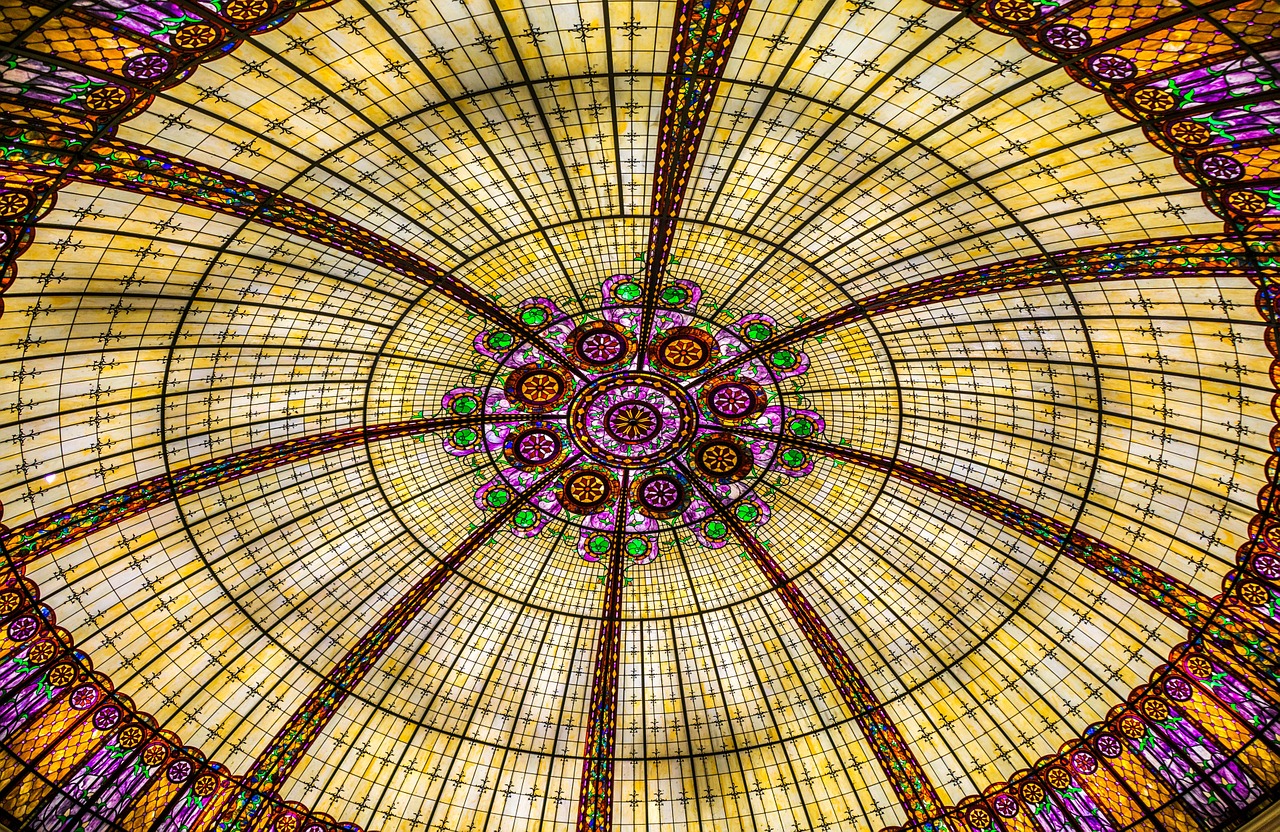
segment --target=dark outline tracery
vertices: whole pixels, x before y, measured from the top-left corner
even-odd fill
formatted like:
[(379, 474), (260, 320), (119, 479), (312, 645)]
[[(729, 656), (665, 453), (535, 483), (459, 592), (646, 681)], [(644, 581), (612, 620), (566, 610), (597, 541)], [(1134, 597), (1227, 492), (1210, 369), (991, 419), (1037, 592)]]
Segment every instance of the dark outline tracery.
[[(1271, 535), (1273, 489), (1269, 484), (1258, 497), (1261, 511), (1250, 530), (1253, 535), (1241, 552), (1241, 573), (1228, 576), (1225, 595), (1215, 599), (1188, 597), (1186, 588), (1158, 574), (1144, 577), (1145, 564), (1125, 562), (1125, 552), (1110, 552), (1110, 565), (1099, 563), (1097, 569), (1119, 583), (1132, 579), (1137, 594), (1147, 592), (1149, 603), (1164, 604), (1171, 615), (1193, 610), (1187, 621), (1191, 644), (1179, 652), (1178, 669), (1162, 668), (1153, 679), (1153, 689), (1162, 693), (1152, 698), (1143, 687), (1133, 693), (1129, 710), (1116, 710), (1104, 728), (1088, 740), (1097, 754), (1071, 743), (1060, 757), (1041, 761), (1034, 771), (1019, 774), (1011, 786), (995, 785), (987, 796), (963, 800), (958, 808), (944, 811), (922, 770), (911, 771), (911, 751), (895, 735), (896, 729), (876, 708), (871, 693), (824, 624), (785, 574), (724, 506), (718, 507), (726, 524), (769, 578), (838, 686), (868, 736), (883, 736), (886, 742), (875, 747), (913, 825), (932, 829), (963, 821), (973, 830), (1026, 828), (1028, 813), (1052, 812), (1064, 819), (1098, 813), (1100, 805), (1112, 813), (1122, 813), (1126, 805), (1141, 807), (1141, 816), (1154, 815), (1171, 824), (1178, 811), (1190, 817), (1177, 801), (1182, 797), (1193, 810), (1210, 812), (1190, 797), (1200, 785), (1192, 783), (1181, 796), (1170, 791), (1167, 806), (1145, 806), (1125, 784), (1125, 778), (1140, 776), (1133, 761), (1123, 773), (1119, 767), (1125, 749), (1117, 736), (1129, 738), (1143, 754), (1152, 747), (1171, 748), (1168, 759), (1186, 762), (1185, 756), (1170, 745), (1175, 736), (1169, 724), (1174, 709), (1191, 708), (1198, 689), (1208, 698), (1229, 695), (1219, 690), (1228, 678), (1234, 686), (1258, 681), (1260, 688), (1231, 703), (1237, 715), (1244, 703), (1275, 702), (1276, 666), (1274, 658), (1275, 570), (1267, 565), (1280, 535)], [(979, 293), (1036, 285), (1060, 285), (1069, 288), (1072, 283), (1105, 279), (1123, 279), (1168, 273), (1169, 265), (1152, 268), (1153, 263), (1176, 261), (1172, 267), (1194, 275), (1209, 273), (1226, 259), (1228, 273), (1249, 276), (1259, 288), (1259, 308), (1268, 326), (1268, 346), (1275, 352), (1272, 326), (1276, 314), (1274, 282), (1276, 250), (1269, 237), (1244, 237), (1244, 231), (1274, 230), (1276, 181), (1268, 166), (1257, 161), (1274, 154), (1273, 145), (1253, 139), (1233, 143), (1229, 151), (1240, 153), (1240, 158), (1224, 154), (1223, 148), (1192, 128), (1172, 129), (1185, 122), (1162, 124), (1186, 102), (1167, 103), (1133, 59), (1105, 50), (1078, 24), (1061, 22), (1089, 11), (1088, 2), (1038, 6), (1025, 0), (1001, 0), (999, 4), (974, 6), (966, 11), (980, 23), (1015, 33), (1030, 50), (1059, 61), (1082, 83), (1103, 88), (1122, 111), (1142, 110), (1149, 138), (1160, 148), (1181, 141), (1182, 147), (1170, 147), (1188, 178), (1205, 189), (1209, 205), (1226, 213), (1236, 237), (1227, 237), (1227, 245), (1237, 245), (1236, 250), (1206, 249), (1200, 262), (1184, 256), (1184, 250), (1212, 244), (1199, 239), (1165, 253), (1156, 242), (1135, 244), (1143, 252), (1134, 258), (1117, 255), (1115, 271), (1107, 254), (1092, 253), (1092, 263), (1061, 262), (1061, 255), (1044, 252), (1044, 259), (1020, 272), (1021, 264), (1004, 264), (1004, 283), (982, 271), (949, 275), (937, 281), (923, 281), (922, 294), (895, 296), (893, 290), (858, 302), (823, 319), (815, 319), (767, 340), (768, 349), (776, 351), (845, 325), (893, 309)], [(660, 303), (670, 248), (685, 184), (697, 153), (701, 131), (747, 4), (710, 4), (682, 4), (673, 38), (672, 62), (664, 95), (661, 154), (653, 192), (653, 222), (646, 265), (638, 354), (644, 362), (654, 318)], [(51, 612), (40, 619), (27, 614), (38, 597), (38, 588), (21, 579), (21, 562), (47, 553), (51, 549), (172, 500), (185, 489), (189, 492), (331, 450), (428, 429), (424, 422), (379, 433), (371, 427), (349, 435), (303, 439), (298, 447), (269, 446), (246, 452), (225, 468), (193, 466), (190, 479), (180, 485), (168, 476), (125, 489), (104, 501), (91, 501), (59, 515), (31, 522), (6, 538), (6, 553), (17, 558), (3, 607), (9, 619), (10, 653), (24, 651), (37, 631), (55, 632)], [(146, 81), (151, 85), (134, 88), (113, 84), (94, 85), (100, 72), (88, 72), (90, 92), (67, 100), (47, 111), (73, 127), (70, 141), (63, 137), (23, 145), (37, 128), (28, 124), (21, 136), (11, 132), (3, 169), (6, 187), (0, 210), (8, 209), (3, 240), (7, 273), (0, 287), (7, 288), (13, 280), (15, 259), (31, 242), (30, 224), (66, 176), (90, 176), (82, 161), (95, 153), (118, 119), (142, 106), (155, 89), (181, 80), (180, 66), (165, 77), (159, 56), (133, 62), (122, 71), (135, 82)], [(620, 556), (608, 558), (601, 619), (605, 622), (597, 645), (591, 728), (588, 735), (579, 812), (579, 829), (609, 829), (613, 780), (613, 732), (617, 709), (618, 659), (621, 626), (619, 618), (624, 576)], [(193, 779), (194, 765), (206, 765), (198, 749), (186, 748), (166, 769), (168, 778), (159, 778), (138, 804), (150, 813), (174, 806), (186, 782), (203, 810), (210, 776), (222, 786), (217, 801), (234, 800), (234, 808), (209, 809), (208, 817), (268, 823), (281, 832), (293, 832), (309, 817), (318, 819), (322, 830), (332, 821), (296, 805), (282, 806), (266, 788), (288, 773), (288, 763), (279, 766), (276, 748), (258, 761), (254, 774), (235, 787), (215, 763), (205, 767), (207, 773)], [(887, 471), (967, 505), (1033, 537), (1080, 550), (1085, 561), (1097, 554), (1098, 544), (1080, 541), (1073, 522), (1070, 527), (1015, 504), (999, 504), (940, 473), (910, 469), (900, 460), (874, 460), (868, 457), (856, 462)], [(1126, 49), (1131, 41), (1160, 36), (1169, 25), (1206, 25), (1205, 32), (1227, 44), (1227, 58), (1208, 50), (1202, 64), (1214, 61), (1253, 61), (1260, 66), (1272, 43), (1264, 39), (1259, 45), (1211, 18), (1210, 13), (1226, 10), (1226, 3), (1177, 11), (1168, 20), (1153, 20), (1145, 28), (1129, 29), (1107, 43), (1106, 49)], [(275, 14), (280, 16), (258, 26), (261, 30), (280, 24), (293, 10), (289, 6), (276, 10), (262, 4), (243, 11), (233, 0), (223, 9), (182, 1), (180, 7), (200, 17), (191, 21), (173, 42), (178, 48), (209, 47), (225, 36), (229, 45), (252, 34), (237, 26)], [(537, 343), (536, 333), (496, 304), (464, 288), (436, 267), (405, 253), (383, 260), (390, 244), (379, 239), (374, 246), (364, 246), (365, 256), (424, 282), (469, 306), (476, 313)], [(251, 207), (233, 205), (230, 212), (248, 219), (279, 223), (282, 228), (332, 244), (331, 229), (296, 224), (307, 209), (296, 204), (281, 212), (282, 197), (268, 194)], [(127, 165), (125, 174), (114, 181), (119, 186), (170, 195), (223, 210), (208, 194), (183, 194), (172, 189), (173, 182), (149, 181), (146, 169)], [(157, 770), (179, 743), (174, 735), (163, 732), (138, 755), (144, 764)], [(349, 687), (340, 671), (320, 698), (330, 715)], [(82, 719), (73, 713), (89, 710), (88, 695), (68, 694), (66, 719)], [(48, 76), (57, 80), (74, 73), (73, 67), (55, 60), (46, 64)], [(1249, 727), (1259, 729), (1260, 747), (1275, 741), (1264, 718), (1258, 717)], [(818, 455), (833, 452), (797, 434), (794, 446)], [(505, 520), (515, 513), (522, 499), (512, 498), (494, 507)], [(622, 550), (625, 536), (620, 518), (610, 533), (614, 553)], [(70, 3), (48, 14), (34, 29), (57, 19), (58, 14), (80, 14)], [(1233, 758), (1217, 766), (1218, 777), (1237, 776)], [(1231, 796), (1216, 785), (1203, 786), (1216, 800), (1230, 802)], [(130, 148), (127, 153), (142, 160), (160, 155), (147, 149)], [(688, 481), (715, 505), (715, 497), (685, 471)], [(49, 102), (33, 97), (17, 100), (26, 117), (36, 101)], [(533, 98), (543, 129), (551, 130), (539, 99)], [(109, 730), (118, 723), (94, 717), (95, 730)], [(30, 51), (14, 45), (12, 53), (27, 61), (36, 59)], [(30, 762), (36, 766), (51, 758), (52, 744)], [(1266, 92), (1257, 92), (1250, 103), (1261, 104), (1275, 100)], [(572, 361), (558, 361), (566, 374), (580, 375)], [(60, 631), (54, 638), (70, 652), (70, 635)], [(624, 503), (630, 491), (626, 473), (618, 491)], [(1249, 753), (1251, 739), (1231, 756), (1243, 759)], [(93, 178), (110, 169), (112, 150), (107, 166), (93, 165)], [(559, 149), (553, 146), (563, 177), (568, 178)], [(286, 747), (295, 746), (296, 734), (282, 734)], [(449, 557), (456, 561), (466, 557), (466, 545)], [(111, 696), (109, 679), (93, 677)], [(1257, 803), (1262, 795), (1248, 792), (1248, 803)], [(1277, 475), (1273, 465), (1267, 471), (1268, 483)], [(531, 83), (522, 63), (517, 62), (527, 84)], [(75, 657), (89, 671), (88, 657)], [(64, 694), (71, 685), (52, 686)], [(262, 770), (271, 770), (270, 776), (257, 777)], [(504, 36), (513, 39), (503, 22)], [(395, 621), (407, 621), (401, 613)]]

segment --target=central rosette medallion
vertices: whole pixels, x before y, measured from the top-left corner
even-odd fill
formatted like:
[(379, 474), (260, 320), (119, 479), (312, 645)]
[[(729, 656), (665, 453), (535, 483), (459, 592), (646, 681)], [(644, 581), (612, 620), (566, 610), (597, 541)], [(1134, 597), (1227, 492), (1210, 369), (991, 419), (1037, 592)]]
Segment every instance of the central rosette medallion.
[(646, 372), (621, 372), (599, 379), (582, 390), (569, 408), (569, 434), (578, 447), (593, 459), (605, 465), (626, 468), (646, 468), (667, 461), (684, 449), (696, 431), (697, 417), (693, 401), (678, 385), (661, 376)]
[(678, 280), (663, 289), (648, 338), (641, 335), (641, 287), (631, 275), (614, 275), (601, 288), (600, 305), (571, 314), (550, 298), (531, 298), (518, 305), (519, 320), (536, 338), (523, 341), (513, 332), (492, 329), (477, 336), (474, 349), (493, 363), (487, 381), (476, 373), (474, 386), (453, 388), (442, 399), (444, 409), (465, 420), (443, 440), (448, 453), (471, 458), (478, 481), (475, 503), (486, 512), (514, 505), (508, 527), (512, 534), (533, 538), (549, 527), (559, 537), (577, 536), (579, 554), (592, 561), (614, 556), (617, 545), (633, 563), (646, 563), (669, 549), (694, 542), (713, 549), (729, 544), (732, 525), (751, 534), (767, 522), (771, 509), (757, 489), (762, 482), (775, 489), (779, 476), (799, 478), (814, 467), (801, 442), (823, 430), (818, 413), (800, 408), (800, 380), (809, 367), (804, 353), (768, 344), (777, 331), (774, 319), (759, 313), (698, 315), (701, 290), (691, 281)]

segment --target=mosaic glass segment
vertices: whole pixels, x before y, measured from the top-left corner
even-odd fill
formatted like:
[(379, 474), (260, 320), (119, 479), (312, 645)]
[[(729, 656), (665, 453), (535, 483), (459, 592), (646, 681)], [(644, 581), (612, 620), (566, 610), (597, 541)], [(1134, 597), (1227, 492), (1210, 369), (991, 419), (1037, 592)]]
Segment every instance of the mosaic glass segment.
[(844, 0), (497, 3), (486, 0), (74, 0), (0, 5), (0, 824), (55, 832), (456, 832), (506, 829), (995, 832), (1214, 832), (1247, 822), (1280, 790), (1280, 522), (1275, 323), (1280, 309), (1280, 15), (1274, 2)]

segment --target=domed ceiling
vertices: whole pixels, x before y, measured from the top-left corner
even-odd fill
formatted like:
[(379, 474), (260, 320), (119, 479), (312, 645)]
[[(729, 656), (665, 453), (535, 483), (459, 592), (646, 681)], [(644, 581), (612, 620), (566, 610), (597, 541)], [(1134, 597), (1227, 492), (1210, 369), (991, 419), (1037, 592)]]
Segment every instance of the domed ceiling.
[(1274, 799), (1280, 778), (1280, 526), (1272, 523), (1274, 314), (1280, 259), (1280, 12), (1270, 0), (1213, 3), (995, 0), (961, 8), (912, 0), (499, 3), (492, 0), (339, 0), (327, 6), (262, 0), (0, 1), (0, 250), (5, 258), (0, 447), (6, 564), (0, 602), (0, 820), (38, 830), (686, 830), (951, 830), (955, 832), (1175, 832), (1232, 828)]

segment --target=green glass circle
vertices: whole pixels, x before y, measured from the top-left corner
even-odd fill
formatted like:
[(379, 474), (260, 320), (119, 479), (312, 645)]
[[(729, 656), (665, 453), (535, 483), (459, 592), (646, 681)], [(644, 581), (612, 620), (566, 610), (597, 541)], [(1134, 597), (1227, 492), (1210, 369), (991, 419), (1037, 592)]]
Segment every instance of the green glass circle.
[(624, 301), (633, 301), (639, 299), (642, 293), (642, 289), (637, 283), (631, 282), (625, 282), (617, 286), (614, 290), (616, 297)]
[(453, 401), (451, 407), (454, 413), (461, 415), (465, 415), (474, 412), (479, 405), (478, 401), (473, 397), (469, 396), (461, 396)]
[(475, 443), (478, 438), (477, 432), (473, 429), (464, 427), (457, 430), (453, 433), (452, 438), (454, 444), (460, 447), (467, 447)]
[(530, 509), (523, 509), (518, 511), (513, 519), (513, 524), (520, 528), (530, 528), (536, 524), (538, 517), (536, 512)]
[(648, 551), (648, 544), (643, 540), (639, 538), (630, 538), (627, 542), (625, 547), (628, 555), (632, 557), (638, 557)]
[(735, 514), (742, 522), (754, 522), (760, 515), (760, 510), (756, 505), (749, 503), (744, 503), (737, 506), (735, 510)]
[(605, 535), (597, 535), (588, 540), (587, 548), (593, 553), (598, 555), (606, 553), (610, 547), (610, 541)]
[(796, 365), (797, 359), (794, 353), (788, 350), (778, 350), (771, 355), (770, 360), (774, 366), (783, 369), (790, 369)]
[(772, 329), (763, 323), (757, 322), (751, 322), (745, 329), (745, 337), (753, 341), (763, 341), (768, 339), (772, 334)]
[(782, 459), (785, 465), (792, 468), (798, 468), (804, 465), (806, 460), (805, 454), (801, 451), (796, 449), (788, 449), (782, 453)]
[(687, 290), (679, 286), (669, 286), (662, 291), (661, 298), (664, 303), (671, 306), (676, 306), (684, 304), (689, 299), (689, 294)]
[(538, 307), (532, 307), (523, 311), (521, 315), (521, 321), (528, 326), (539, 326), (547, 320), (548, 315), (545, 309)]
[(719, 520), (709, 520), (704, 527), (704, 532), (709, 539), (716, 540), (720, 540), (727, 536), (728, 532), (728, 528), (726, 524)]
[(514, 337), (509, 333), (502, 331), (490, 333), (486, 340), (486, 344), (492, 349), (497, 350), (504, 350), (510, 348), (514, 343)]
[(505, 489), (500, 488), (491, 490), (486, 494), (485, 501), (488, 505), (494, 508), (498, 508), (506, 504), (510, 498), (510, 493)]
[(806, 437), (812, 434), (814, 430), (814, 426), (813, 422), (805, 418), (797, 418), (790, 423), (789, 427), (793, 435), (800, 437)]

